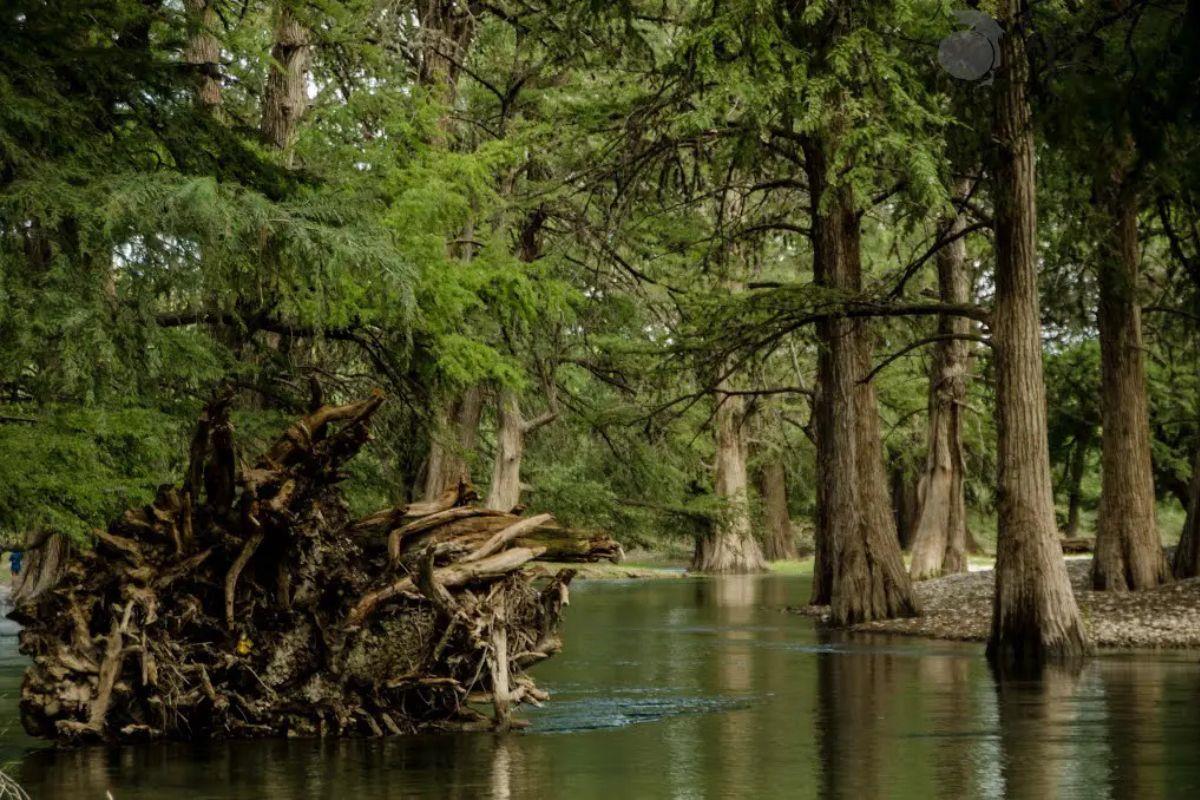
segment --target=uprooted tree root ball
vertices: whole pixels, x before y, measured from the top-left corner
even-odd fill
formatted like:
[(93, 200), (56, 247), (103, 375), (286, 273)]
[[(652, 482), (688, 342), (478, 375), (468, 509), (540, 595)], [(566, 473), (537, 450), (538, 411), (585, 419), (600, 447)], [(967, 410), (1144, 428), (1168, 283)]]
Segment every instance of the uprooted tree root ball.
[(229, 417), (229, 394), (210, 402), (196, 428), (183, 484), (162, 487), (153, 505), (129, 511), (97, 535), (94, 548), (70, 554), (53, 585), (23, 599), (12, 616), (24, 625), (20, 650), (32, 658), (21, 691), (22, 721), (31, 734), (64, 742), (269, 736), (378, 736), (421, 731), (506, 728), (517, 705), (545, 699), (525, 670), (560, 650), (558, 629), (572, 569), (550, 576), (530, 562), (617, 559), (620, 548), (607, 535), (562, 529), (547, 515), (528, 517), (475, 507), (475, 492), (463, 484), (436, 501), (397, 507), (352, 520), (340, 493), (341, 468), (369, 440), (369, 423), (382, 397), (342, 406), (315, 405), (249, 467), (238, 464)]

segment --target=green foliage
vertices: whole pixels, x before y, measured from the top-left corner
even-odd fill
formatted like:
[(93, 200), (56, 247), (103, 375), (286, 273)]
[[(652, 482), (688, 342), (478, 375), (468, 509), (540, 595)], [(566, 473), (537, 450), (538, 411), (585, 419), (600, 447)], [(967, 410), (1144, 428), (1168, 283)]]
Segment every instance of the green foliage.
[(5, 405), (0, 426), (0, 533), (6, 542), (20, 542), (26, 531), (44, 529), (62, 531), (78, 541), (86, 541), (92, 527), (102, 527), (123, 509), (151, 502), (160, 483), (176, 482), (182, 469), (181, 454), (186, 452), (187, 430), (175, 419), (159, 410), (140, 407), (88, 409), (66, 406), (44, 406), (36, 409)]

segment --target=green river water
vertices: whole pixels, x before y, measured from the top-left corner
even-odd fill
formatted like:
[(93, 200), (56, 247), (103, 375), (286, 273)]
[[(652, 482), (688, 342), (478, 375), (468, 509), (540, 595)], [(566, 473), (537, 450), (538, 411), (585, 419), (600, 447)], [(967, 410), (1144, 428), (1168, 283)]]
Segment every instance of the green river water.
[(1008, 797), (1037, 798), (1200, 798), (1200, 653), (1107, 655), (1094, 659), (1078, 674), (1053, 673), (1036, 682), (998, 684), (986, 666), (981, 647), (904, 638), (835, 635), (784, 609), (808, 597), (803, 578), (755, 577), (577, 583), (568, 613), (563, 654), (538, 668), (534, 676), (554, 697), (544, 708), (525, 712), (533, 727), (519, 734), (424, 737), (379, 741), (269, 741), (54, 750), (21, 734), (15, 701), (23, 662), (11, 637), (0, 640), (0, 758), (34, 798), (132, 800), (146, 798), (347, 798), (554, 798), (617, 800), (648, 798), (923, 798)]

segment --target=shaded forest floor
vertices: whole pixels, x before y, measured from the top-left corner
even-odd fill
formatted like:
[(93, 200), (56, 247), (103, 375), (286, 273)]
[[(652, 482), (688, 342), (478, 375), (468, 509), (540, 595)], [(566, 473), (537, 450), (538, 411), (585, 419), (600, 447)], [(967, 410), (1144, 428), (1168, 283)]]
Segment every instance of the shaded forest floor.
[[(1126, 593), (1095, 592), (1090, 589), (1091, 558), (1067, 559), (1069, 575), (1085, 624), (1094, 644), (1106, 648), (1200, 648), (1200, 578), (1175, 582), (1151, 591)], [(994, 575), (991, 569), (926, 581), (915, 585), (924, 613), (922, 617), (866, 623), (856, 626), (855, 630), (884, 632), (953, 640), (985, 641), (989, 632)], [(799, 612), (821, 616), (827, 615), (827, 608), (808, 607)]]

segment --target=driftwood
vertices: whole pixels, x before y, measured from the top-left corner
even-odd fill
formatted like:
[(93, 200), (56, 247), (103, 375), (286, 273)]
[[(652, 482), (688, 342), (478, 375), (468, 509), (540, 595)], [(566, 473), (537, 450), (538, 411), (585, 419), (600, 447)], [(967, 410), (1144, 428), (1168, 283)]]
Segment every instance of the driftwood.
[(1090, 537), (1061, 537), (1059, 541), (1064, 554), (1082, 554), (1094, 552), (1095, 539)]
[(476, 493), (462, 484), (435, 501), (387, 509), (352, 520), (338, 490), (344, 464), (369, 440), (369, 421), (383, 399), (379, 396), (351, 405), (313, 407), (252, 464), (238, 463), (226, 394), (209, 404), (196, 428), (182, 485), (162, 487), (152, 505), (128, 511), (95, 536), (95, 547), (71, 553), (55, 544), (57, 580), (22, 598), (11, 616), (24, 625), (20, 649), (32, 659), (21, 689), (22, 722), (29, 733), (62, 742), (288, 736), (382, 736), (429, 730), (505, 729), (518, 724), (510, 716), (517, 705), (545, 700), (524, 670), (561, 649), (558, 627), (573, 571), (565, 568), (549, 579), (525, 568), (531, 561), (617, 559), (621, 550), (609, 536), (560, 528), (548, 514), (530, 517), (475, 508)]

